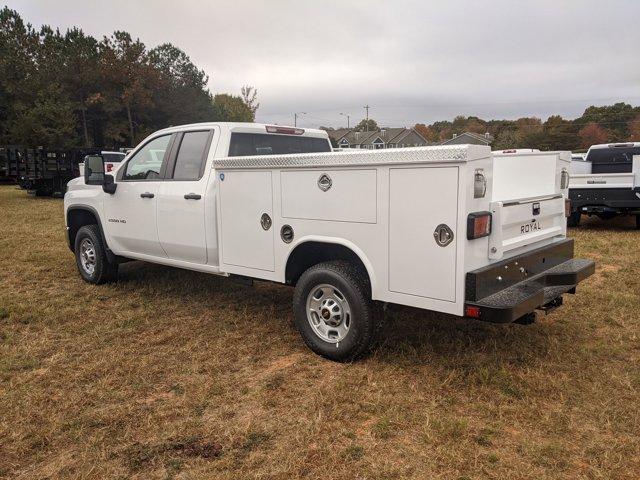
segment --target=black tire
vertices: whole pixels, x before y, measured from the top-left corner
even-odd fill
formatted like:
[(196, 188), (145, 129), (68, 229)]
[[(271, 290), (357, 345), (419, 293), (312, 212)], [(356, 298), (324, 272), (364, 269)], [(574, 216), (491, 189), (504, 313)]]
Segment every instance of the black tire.
[(636, 228), (636, 229), (640, 230), (640, 214), (639, 214), (635, 216)]
[(570, 227), (575, 227), (579, 226), (580, 221), (581, 217), (581, 212), (577, 211), (572, 213), (571, 214), (567, 219), (567, 226)]
[[(117, 280), (118, 264), (109, 262), (103, 240), (99, 229), (97, 225), (93, 224), (81, 227), (76, 235), (74, 245), (74, 249), (77, 267), (81, 276), (86, 282), (94, 284), (100, 284)], [(93, 251), (93, 269), (86, 267), (83, 263), (82, 257), (83, 253), (83, 242), (87, 241), (86, 246), (92, 245)]]
[[(371, 291), (367, 275), (350, 263), (345, 261), (332, 261), (318, 264), (310, 268), (303, 273), (297, 282), (293, 299), (294, 318), (296, 326), (307, 346), (316, 353), (328, 359), (341, 362), (352, 361), (367, 352), (374, 343), (380, 323), (380, 319), (371, 299)], [(323, 339), (320, 334), (315, 331), (311, 324), (312, 320), (308, 317), (307, 304), (313, 289), (318, 289), (320, 285), (328, 285), (337, 290), (338, 297), (343, 296), (350, 313), (343, 315), (341, 322), (347, 322), (348, 330), (343, 338), (336, 342), (334, 337), (333, 342)], [(323, 321), (320, 317), (316, 316), (316, 320)]]

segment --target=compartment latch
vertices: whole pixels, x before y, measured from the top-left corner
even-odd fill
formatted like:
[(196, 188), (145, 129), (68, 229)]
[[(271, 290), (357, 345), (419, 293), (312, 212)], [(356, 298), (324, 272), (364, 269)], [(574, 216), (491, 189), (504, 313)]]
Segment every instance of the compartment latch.
[(448, 245), (453, 241), (454, 237), (454, 233), (448, 225), (444, 224), (439, 224), (436, 228), (433, 234), (436, 242), (439, 246), (444, 247)]

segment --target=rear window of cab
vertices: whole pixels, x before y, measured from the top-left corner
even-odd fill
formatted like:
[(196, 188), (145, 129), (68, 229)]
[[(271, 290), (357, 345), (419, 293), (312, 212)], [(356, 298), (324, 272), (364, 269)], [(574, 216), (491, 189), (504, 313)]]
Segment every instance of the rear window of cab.
[(287, 135), (248, 133), (239, 133), (235, 132), (231, 134), (229, 156), (248, 156), (271, 155), (325, 152), (330, 152), (331, 148), (328, 139), (322, 138)]

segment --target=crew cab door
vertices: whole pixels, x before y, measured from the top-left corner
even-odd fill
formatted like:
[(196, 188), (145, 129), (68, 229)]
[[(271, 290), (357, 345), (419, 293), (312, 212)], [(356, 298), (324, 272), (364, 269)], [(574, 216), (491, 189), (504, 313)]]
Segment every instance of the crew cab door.
[(168, 150), (173, 135), (163, 135), (152, 139), (142, 147), (118, 170), (117, 177), (118, 188), (113, 195), (104, 194), (104, 205), (106, 216), (106, 227), (109, 245), (115, 253), (124, 253), (128, 252), (159, 257), (166, 257), (158, 239), (156, 207), (158, 191), (162, 181), (168, 155)]
[[(214, 133), (211, 129), (180, 132), (176, 135), (169, 157), (164, 181), (159, 185), (157, 205), (157, 215), (158, 235), (161, 246), (168, 258), (204, 265), (207, 261), (205, 221), (207, 209), (206, 186), (210, 172), (206, 170), (207, 158)], [(215, 220), (213, 203), (211, 206), (211, 218)]]

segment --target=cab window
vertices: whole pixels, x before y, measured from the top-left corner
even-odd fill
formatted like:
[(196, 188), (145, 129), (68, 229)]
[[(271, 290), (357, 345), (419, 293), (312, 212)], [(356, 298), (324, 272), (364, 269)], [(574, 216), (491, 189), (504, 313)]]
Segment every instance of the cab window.
[(211, 131), (193, 131), (189, 132), (185, 132), (182, 136), (177, 154), (172, 178), (175, 180), (199, 180), (202, 176), (206, 159)]
[(170, 140), (171, 135), (165, 135), (152, 140), (145, 145), (127, 162), (125, 171), (121, 180), (159, 180), (161, 169)]
[(283, 135), (245, 133), (233, 132), (231, 136), (229, 152), (229, 156), (251, 156), (308, 153), (327, 152), (331, 151), (330, 142), (325, 138)]

